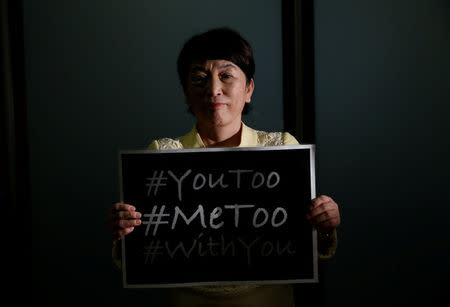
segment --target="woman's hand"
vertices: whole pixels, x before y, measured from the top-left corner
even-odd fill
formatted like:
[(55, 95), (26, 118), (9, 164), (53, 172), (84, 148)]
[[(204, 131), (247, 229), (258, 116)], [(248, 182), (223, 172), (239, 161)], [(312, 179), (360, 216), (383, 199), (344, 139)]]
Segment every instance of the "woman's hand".
[(111, 234), (114, 239), (120, 240), (126, 235), (127, 235), (133, 231), (135, 226), (142, 224), (140, 219), (142, 215), (141, 213), (137, 212), (135, 207), (131, 205), (122, 203), (116, 203), (111, 209), (108, 214), (108, 225), (110, 229)]
[(312, 200), (312, 201), (309, 211), (308, 215), (307, 213), (307, 218), (316, 229), (321, 233), (325, 234), (330, 233), (339, 226), (340, 222), (340, 215), (339, 211), (338, 206), (333, 199), (324, 195), (322, 195)]

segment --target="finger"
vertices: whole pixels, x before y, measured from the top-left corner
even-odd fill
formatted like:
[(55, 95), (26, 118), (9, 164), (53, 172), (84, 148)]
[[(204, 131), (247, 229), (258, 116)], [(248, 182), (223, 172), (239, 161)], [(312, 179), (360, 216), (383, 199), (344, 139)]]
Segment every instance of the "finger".
[(118, 228), (126, 229), (127, 228), (138, 226), (141, 224), (141, 220), (139, 219), (134, 219), (128, 220), (122, 219), (117, 222)]
[(142, 215), (140, 212), (134, 211), (120, 211), (115, 215), (116, 219), (138, 219), (142, 217)]
[(133, 206), (129, 204), (119, 203), (115, 203), (117, 204), (114, 204), (110, 211), (108, 215), (108, 218), (112, 221), (114, 221), (121, 218), (120, 215), (121, 212), (135, 212), (136, 208)]
[(314, 218), (319, 215), (324, 213), (325, 212), (329, 211), (333, 211), (337, 210), (337, 206), (334, 202), (330, 201), (328, 202), (322, 203), (318, 206), (314, 207), (312, 207), (307, 215), (308, 220), (309, 219)]
[(329, 220), (337, 218), (337, 217), (334, 213), (329, 211), (326, 211), (312, 219), (313, 223), (317, 225), (325, 222)]
[(320, 195), (320, 196), (312, 200), (311, 205), (312, 209), (313, 208), (317, 207), (327, 202), (334, 201), (331, 198), (325, 195)]
[(112, 210), (113, 213), (121, 211), (135, 211), (136, 209), (135, 207), (129, 204), (127, 204), (119, 202), (113, 205)]
[(328, 221), (332, 221), (335, 228), (340, 224), (340, 216), (338, 210), (336, 209), (337, 210), (333, 210), (325, 211), (318, 215), (313, 218), (310, 218), (310, 223), (314, 226), (318, 227), (317, 226), (324, 223)]

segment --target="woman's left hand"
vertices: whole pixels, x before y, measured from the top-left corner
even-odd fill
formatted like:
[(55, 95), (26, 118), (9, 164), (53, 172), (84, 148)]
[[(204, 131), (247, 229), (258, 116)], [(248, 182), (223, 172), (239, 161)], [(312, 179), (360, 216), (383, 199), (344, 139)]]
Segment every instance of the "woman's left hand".
[(338, 205), (332, 198), (322, 195), (314, 199), (313, 199), (309, 209), (309, 213), (307, 214), (307, 218), (316, 229), (321, 233), (330, 233), (339, 226), (340, 222), (340, 215)]

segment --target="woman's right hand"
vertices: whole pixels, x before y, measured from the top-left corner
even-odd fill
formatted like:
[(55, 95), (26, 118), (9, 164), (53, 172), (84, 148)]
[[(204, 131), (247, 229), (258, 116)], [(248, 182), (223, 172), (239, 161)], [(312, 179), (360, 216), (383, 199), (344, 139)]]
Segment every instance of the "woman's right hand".
[(111, 209), (108, 213), (108, 223), (111, 234), (113, 238), (117, 240), (121, 240), (125, 235), (127, 235), (133, 231), (135, 226), (138, 226), (142, 223), (140, 219), (142, 215), (140, 212), (137, 212), (135, 207), (129, 204), (119, 203), (115, 203)]

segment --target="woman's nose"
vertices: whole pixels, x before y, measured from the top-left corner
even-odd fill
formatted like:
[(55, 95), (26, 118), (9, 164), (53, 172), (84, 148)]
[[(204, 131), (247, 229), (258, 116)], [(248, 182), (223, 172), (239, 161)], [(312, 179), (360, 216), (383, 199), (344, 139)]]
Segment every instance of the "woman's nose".
[(206, 89), (208, 96), (214, 96), (221, 95), (222, 93), (222, 85), (220, 79), (217, 77), (212, 76), (208, 81), (206, 87)]

